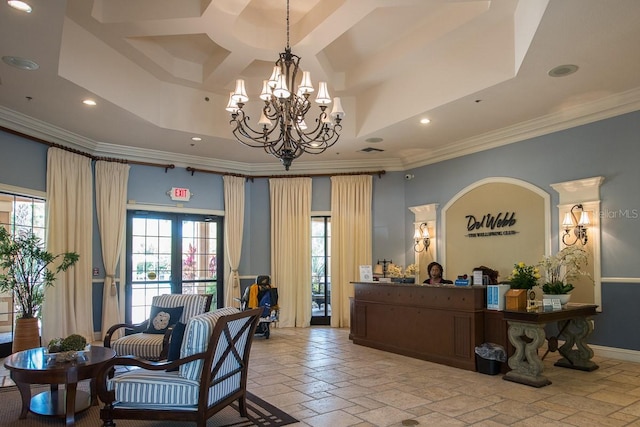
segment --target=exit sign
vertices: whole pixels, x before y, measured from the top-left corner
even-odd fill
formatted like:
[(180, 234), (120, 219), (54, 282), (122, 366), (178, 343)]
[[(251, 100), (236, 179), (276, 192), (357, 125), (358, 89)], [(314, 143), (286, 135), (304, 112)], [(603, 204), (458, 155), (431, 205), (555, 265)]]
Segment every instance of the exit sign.
[(189, 201), (191, 196), (191, 191), (187, 188), (173, 187), (170, 191), (170, 196), (172, 200), (177, 201)]

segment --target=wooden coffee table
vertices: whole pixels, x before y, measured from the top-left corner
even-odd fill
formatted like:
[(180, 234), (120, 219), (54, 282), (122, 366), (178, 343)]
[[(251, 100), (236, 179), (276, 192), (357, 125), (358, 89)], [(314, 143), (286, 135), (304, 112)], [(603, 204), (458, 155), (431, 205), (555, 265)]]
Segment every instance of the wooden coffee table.
[[(11, 379), (16, 383), (22, 398), (22, 409), (19, 419), (25, 419), (29, 411), (38, 414), (48, 416), (64, 416), (66, 425), (73, 425), (75, 421), (75, 414), (84, 410), (97, 403), (96, 382), (95, 378), (100, 367), (107, 361), (115, 357), (115, 350), (98, 346), (91, 346), (89, 350), (85, 352), (76, 360), (65, 362), (58, 362), (48, 358), (44, 348), (36, 348), (18, 352), (11, 355), (5, 359), (4, 365), (10, 372)], [(51, 384), (50, 389), (31, 397), (31, 384)], [(90, 393), (77, 389), (78, 382), (84, 380), (90, 380)], [(58, 387), (61, 383), (65, 386), (62, 391)]]

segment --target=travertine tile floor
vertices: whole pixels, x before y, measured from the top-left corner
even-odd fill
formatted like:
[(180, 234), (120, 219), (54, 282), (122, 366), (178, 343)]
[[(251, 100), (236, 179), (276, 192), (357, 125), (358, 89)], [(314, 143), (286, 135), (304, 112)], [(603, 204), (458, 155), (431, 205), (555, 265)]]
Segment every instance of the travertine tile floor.
[[(251, 357), (248, 390), (299, 419), (299, 426), (337, 427), (356, 426), (521, 426), (640, 426), (640, 364), (597, 357), (593, 360), (601, 367), (591, 373), (552, 366), (558, 353), (549, 353), (545, 360), (545, 374), (554, 383), (542, 388), (535, 388), (503, 380), (501, 375), (492, 376), (449, 367), (355, 345), (348, 338), (348, 330), (323, 327), (306, 328), (273, 328), (269, 340), (256, 335)], [(5, 369), (0, 368), (0, 375), (7, 376)]]

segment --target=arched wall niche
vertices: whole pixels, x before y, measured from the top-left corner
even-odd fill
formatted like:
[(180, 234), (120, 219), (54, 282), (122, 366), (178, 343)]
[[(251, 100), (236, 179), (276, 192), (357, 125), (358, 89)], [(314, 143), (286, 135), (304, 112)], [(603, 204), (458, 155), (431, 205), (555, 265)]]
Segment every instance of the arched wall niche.
[(499, 280), (506, 281), (515, 263), (523, 262), (529, 265), (537, 264), (543, 257), (551, 253), (551, 242), (550, 195), (543, 190), (525, 181), (507, 177), (490, 177), (478, 181), (461, 190), (444, 206), (441, 213), (442, 221), (440, 229), (441, 247), (441, 261), (444, 266), (446, 278), (453, 279), (458, 275), (471, 274), (474, 267), (487, 266), (499, 272)]
[(414, 213), (414, 232), (419, 229), (422, 224), (425, 224), (430, 236), (430, 244), (426, 249), (422, 243), (414, 244), (414, 249), (415, 257), (414, 261), (418, 268), (418, 272), (416, 276), (415, 283), (421, 283), (428, 278), (428, 273), (425, 268), (429, 263), (437, 259), (437, 255), (438, 237), (436, 232), (438, 203), (410, 207), (409, 210)]
[[(588, 265), (584, 268), (592, 277), (581, 277), (574, 282), (575, 289), (571, 293), (571, 301), (599, 305), (598, 311), (602, 310), (601, 267), (601, 236), (600, 215), (601, 209), (600, 188), (605, 179), (602, 175), (583, 179), (551, 184), (552, 188), (559, 193), (558, 216), (559, 251), (565, 247), (562, 237), (565, 232), (562, 223), (564, 217), (575, 205), (580, 204), (589, 217), (590, 223), (587, 229), (587, 243), (583, 245), (579, 242), (574, 243), (588, 251)], [(574, 240), (569, 238), (570, 243)]]

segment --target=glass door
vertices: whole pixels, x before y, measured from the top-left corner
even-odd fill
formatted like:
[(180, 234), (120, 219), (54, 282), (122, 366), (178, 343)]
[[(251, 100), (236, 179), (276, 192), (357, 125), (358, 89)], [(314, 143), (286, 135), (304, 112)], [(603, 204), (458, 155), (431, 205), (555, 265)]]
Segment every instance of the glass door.
[(331, 307), (330, 299), (331, 295), (330, 264), (330, 217), (326, 216), (314, 216), (312, 219), (312, 234), (311, 239), (312, 257), (311, 261), (312, 269), (312, 299), (311, 303), (312, 309), (311, 325), (330, 325)]
[(169, 293), (197, 293), (213, 295), (212, 307), (217, 307), (218, 301), (223, 301), (223, 275), (222, 264), (219, 260), (223, 259), (222, 218), (214, 216), (194, 215), (141, 211), (128, 211), (127, 252), (127, 279), (125, 289), (125, 320), (129, 323), (140, 323), (148, 317), (153, 296)]

